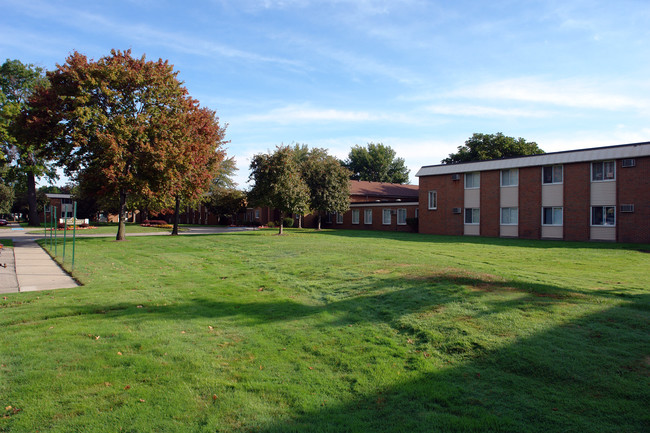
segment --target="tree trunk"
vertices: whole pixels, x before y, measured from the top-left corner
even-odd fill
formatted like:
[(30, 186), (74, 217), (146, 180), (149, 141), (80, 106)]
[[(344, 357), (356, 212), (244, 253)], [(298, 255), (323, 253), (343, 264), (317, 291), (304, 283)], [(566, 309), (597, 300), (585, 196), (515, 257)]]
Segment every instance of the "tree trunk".
[(282, 212), (280, 212), (279, 230), (279, 233), (277, 234), (282, 235), (283, 233), (283, 227), (284, 213)]
[(119, 192), (119, 215), (118, 230), (116, 238), (116, 241), (121, 241), (125, 240), (125, 230), (126, 208), (126, 202), (127, 194), (123, 187)]
[(176, 194), (175, 201), (175, 205), (174, 220), (173, 229), (171, 235), (177, 235), (179, 234), (178, 229), (180, 218), (180, 197)]
[(299, 214), (298, 228), (300, 229), (304, 228), (302, 226), (302, 222), (303, 218), (302, 214)]
[(39, 215), (38, 214), (37, 201), (36, 188), (35, 177), (33, 172), (27, 172), (28, 201), (29, 213), (29, 226), (40, 227)]
[(321, 230), (321, 214), (319, 211), (317, 219), (317, 230)]

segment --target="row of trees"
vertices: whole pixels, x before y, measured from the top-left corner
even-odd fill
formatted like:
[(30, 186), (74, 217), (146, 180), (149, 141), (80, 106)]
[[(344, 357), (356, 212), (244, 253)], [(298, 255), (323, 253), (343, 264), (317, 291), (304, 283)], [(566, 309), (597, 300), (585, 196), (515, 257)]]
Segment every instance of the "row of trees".
[(272, 153), (258, 154), (253, 157), (250, 165), (251, 173), (249, 179), (254, 183), (248, 195), (251, 203), (274, 208), (280, 211), (281, 215), (279, 227), (279, 235), (284, 231), (282, 221), (285, 214), (296, 214), (303, 215), (309, 212), (318, 212), (318, 230), (321, 226), (321, 214), (331, 212), (345, 212), (349, 207), (349, 186), (350, 172), (334, 157), (328, 154), (327, 150), (319, 148), (310, 149), (303, 144), (292, 146), (280, 146)]
[(52, 166), (62, 167), (65, 173), (107, 203), (117, 205), (119, 217), (117, 240), (125, 239), (126, 210), (128, 205), (156, 210), (180, 205), (180, 200), (194, 204), (210, 186), (225, 157), (225, 129), (213, 111), (200, 106), (197, 100), (191, 98), (171, 65), (162, 60), (154, 61), (132, 57), (130, 51), (115, 51), (95, 62), (75, 52), (53, 71), (44, 74), (41, 69), (15, 61), (7, 61), (2, 68), (2, 94), (0, 98), (2, 161), (5, 170), (12, 177), (27, 176), (30, 216), (30, 223), (38, 223), (34, 177), (52, 173)]

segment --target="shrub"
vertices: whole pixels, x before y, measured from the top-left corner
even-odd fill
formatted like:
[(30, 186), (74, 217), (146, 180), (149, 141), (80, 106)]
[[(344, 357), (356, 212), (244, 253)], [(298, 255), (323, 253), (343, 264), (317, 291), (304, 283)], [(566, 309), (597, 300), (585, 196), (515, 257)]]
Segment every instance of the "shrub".
[(267, 224), (267, 225), (269, 228), (273, 228), (277, 226), (276, 225), (274, 221), (269, 221)]
[(153, 226), (164, 225), (168, 225), (168, 223), (166, 221), (162, 220), (145, 220), (142, 225), (145, 226)]
[(83, 223), (78, 226), (81, 228), (88, 228), (89, 226), (89, 224), (85, 223)]
[(413, 231), (418, 232), (419, 228), (419, 219), (417, 218), (406, 218), (406, 223), (411, 227)]
[(283, 227), (284, 227), (288, 228), (293, 227), (294, 222), (293, 218), (289, 217), (287, 217), (283, 219)]

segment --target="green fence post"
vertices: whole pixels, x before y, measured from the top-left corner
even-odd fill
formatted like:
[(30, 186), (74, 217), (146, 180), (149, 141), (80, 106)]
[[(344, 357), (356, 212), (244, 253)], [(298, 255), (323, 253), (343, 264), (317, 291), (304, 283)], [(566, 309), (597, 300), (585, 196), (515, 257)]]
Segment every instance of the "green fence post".
[(67, 228), (67, 217), (64, 217), (64, 228), (63, 245), (62, 262), (62, 266), (65, 262), (65, 254), (66, 248)]
[(54, 225), (53, 229), (54, 233), (54, 250), (55, 252), (54, 257), (57, 257), (58, 245), (57, 232), (56, 232), (58, 228), (57, 216), (56, 207), (54, 207)]
[(72, 272), (74, 269), (75, 257), (75, 253), (76, 233), (76, 218), (77, 202), (75, 201), (73, 205), (73, 216), (75, 223), (74, 227), (73, 228), (73, 235), (72, 256), (72, 261), (71, 268)]

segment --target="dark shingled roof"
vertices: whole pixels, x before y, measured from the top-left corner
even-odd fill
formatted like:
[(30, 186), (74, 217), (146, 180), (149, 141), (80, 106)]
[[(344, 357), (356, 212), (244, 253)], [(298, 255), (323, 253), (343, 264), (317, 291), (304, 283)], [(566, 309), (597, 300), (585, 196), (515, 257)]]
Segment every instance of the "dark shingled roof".
[(350, 186), (350, 196), (382, 196), (388, 198), (412, 198), (417, 199), (419, 196), (418, 185), (408, 185), (388, 183), (351, 180), (349, 184)]

